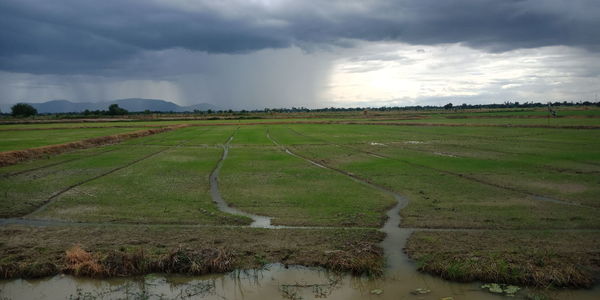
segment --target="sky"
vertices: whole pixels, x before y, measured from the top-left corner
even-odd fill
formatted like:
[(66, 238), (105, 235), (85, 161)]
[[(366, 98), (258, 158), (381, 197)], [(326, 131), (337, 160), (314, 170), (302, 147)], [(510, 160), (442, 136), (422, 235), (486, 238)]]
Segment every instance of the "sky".
[(305, 0), (102, 0), (0, 0), (0, 109), (17, 102), (42, 102), (54, 99), (65, 99), (77, 102), (92, 102), (126, 98), (164, 99), (183, 105), (210, 103), (225, 109), (254, 109), (288, 107), (365, 107), (483, 103), (599, 100), (600, 90), (600, 0), (394, 0), (331, 0), (327, 1)]

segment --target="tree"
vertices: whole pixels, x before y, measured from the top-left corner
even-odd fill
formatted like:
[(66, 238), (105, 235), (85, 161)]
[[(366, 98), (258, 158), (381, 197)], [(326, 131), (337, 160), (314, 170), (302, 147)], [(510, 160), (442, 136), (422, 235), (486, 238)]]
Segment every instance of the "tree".
[(28, 104), (23, 103), (19, 103), (12, 106), (11, 111), (12, 109), (12, 115), (16, 117), (18, 116), (25, 117), (31, 116), (37, 114), (37, 110), (32, 106)]
[(447, 103), (449, 104), (444, 105), (444, 109), (452, 109), (453, 105), (452, 103)]
[(128, 111), (125, 109), (119, 107), (118, 104), (112, 104), (109, 106), (108, 113), (110, 115), (124, 115), (128, 114)]

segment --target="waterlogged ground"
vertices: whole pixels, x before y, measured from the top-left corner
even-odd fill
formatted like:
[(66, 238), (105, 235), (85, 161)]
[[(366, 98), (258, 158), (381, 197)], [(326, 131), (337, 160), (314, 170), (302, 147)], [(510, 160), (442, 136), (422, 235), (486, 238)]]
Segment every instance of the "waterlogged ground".
[[(156, 276), (109, 280), (90, 280), (59, 276), (35, 281), (17, 279), (0, 283), (1, 296), (28, 300), (56, 294), (61, 298), (91, 296), (105, 299), (143, 296), (175, 298), (264, 299), (268, 298), (309, 299), (323, 297), (334, 299), (499, 299), (481, 288), (481, 283), (457, 284), (417, 272), (421, 270), (449, 279), (527, 285), (591, 287), (600, 268), (600, 201), (600, 131), (594, 129), (486, 127), (492, 124), (544, 125), (549, 122), (574, 125), (584, 112), (566, 113), (564, 119), (550, 120), (514, 113), (512, 118), (483, 115), (428, 115), (429, 120), (460, 127), (298, 123), (244, 125), (247, 121), (227, 121), (238, 124), (210, 126), (211, 121), (193, 121), (199, 125), (127, 141), (120, 144), (66, 153), (0, 169), (0, 254), (0, 269), (5, 277), (52, 275), (64, 268), (64, 251), (77, 244), (94, 255), (100, 265), (109, 253), (146, 253), (157, 260), (172, 249), (223, 249), (232, 254), (233, 268), (246, 271), (203, 277)], [(596, 299), (600, 295), (597, 288), (569, 291), (520, 289), (516, 297), (532, 299)], [(274, 263), (311, 265), (350, 271), (379, 272), (386, 257), (385, 277), (377, 279), (330, 274), (320, 269), (290, 268), (276, 264), (260, 271), (252, 268)], [(587, 117), (581, 123), (596, 125), (596, 117)], [(410, 122), (424, 122), (420, 116)], [(376, 252), (378, 244), (385, 252)]]
[(341, 275), (314, 268), (298, 267), (285, 268), (282, 264), (266, 265), (263, 269), (240, 270), (224, 275), (187, 276), (175, 275), (152, 274), (142, 277), (97, 280), (67, 276), (58, 276), (45, 279), (0, 281), (0, 294), (7, 299), (158, 299), (225, 299), (236, 300), (289, 299), (358, 299), (463, 299), (467, 300), (506, 299), (576, 299), (587, 300), (597, 299), (600, 290), (597, 288), (589, 290), (544, 290), (529, 288), (520, 288), (515, 294), (499, 293), (491, 293), (479, 283), (457, 283), (445, 281), (431, 276), (412, 272), (411, 275), (389, 275), (382, 279)]

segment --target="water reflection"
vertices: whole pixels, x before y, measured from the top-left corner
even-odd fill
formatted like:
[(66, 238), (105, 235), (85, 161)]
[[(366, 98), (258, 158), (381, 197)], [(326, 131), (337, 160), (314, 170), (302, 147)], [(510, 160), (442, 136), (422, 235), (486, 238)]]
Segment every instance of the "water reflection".
[[(436, 299), (447, 297), (458, 299), (501, 299), (502, 297), (483, 290), (476, 283), (468, 284), (448, 282), (431, 276), (414, 272), (399, 273), (377, 279), (336, 274), (317, 268), (295, 267), (287, 268), (279, 264), (274, 264), (260, 270), (238, 270), (228, 274), (200, 276), (162, 275), (152, 274), (144, 277), (97, 280), (67, 276), (58, 276), (37, 280), (24, 280), (20, 279), (0, 282), (0, 295), (9, 299), (220, 299), (242, 299), (246, 300), (283, 299)], [(545, 295), (558, 299), (598, 299), (600, 289), (591, 290), (557, 291)], [(516, 299), (523, 299), (535, 290), (524, 289), (517, 294)], [(431, 291), (425, 294), (413, 294), (417, 288)]]

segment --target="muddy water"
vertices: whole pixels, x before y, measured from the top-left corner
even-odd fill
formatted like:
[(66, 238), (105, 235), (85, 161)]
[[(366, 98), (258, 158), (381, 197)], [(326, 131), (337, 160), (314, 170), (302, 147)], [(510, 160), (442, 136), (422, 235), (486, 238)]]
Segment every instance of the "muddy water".
[[(451, 283), (424, 276), (413, 278), (388, 278), (373, 280), (363, 277), (339, 276), (321, 270), (301, 267), (286, 269), (280, 265), (271, 265), (262, 270), (239, 271), (224, 275), (212, 275), (195, 277), (151, 275), (141, 278), (125, 278), (106, 280), (96, 280), (76, 278), (68, 276), (60, 276), (39, 280), (16, 280), (9, 282), (0, 282), (1, 295), (10, 299), (67, 299), (79, 296), (83, 299), (224, 299), (262, 300), (267, 299), (386, 299), (440, 299), (444, 297), (452, 297), (456, 299), (501, 299), (502, 297), (482, 291), (477, 285)], [(558, 299), (597, 299), (598, 290), (592, 291), (556, 292), (551, 297)], [(428, 289), (432, 292), (422, 295), (412, 295), (415, 288)], [(531, 291), (524, 291), (509, 299), (523, 299), (523, 295)], [(381, 291), (380, 295), (374, 294)]]

